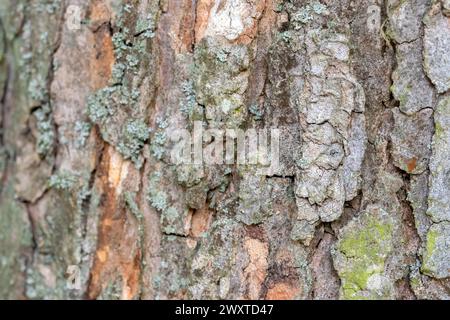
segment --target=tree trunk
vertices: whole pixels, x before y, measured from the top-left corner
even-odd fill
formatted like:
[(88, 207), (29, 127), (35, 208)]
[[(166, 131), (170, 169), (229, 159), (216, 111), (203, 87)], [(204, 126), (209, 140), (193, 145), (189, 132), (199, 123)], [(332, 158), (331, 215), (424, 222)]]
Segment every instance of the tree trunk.
[[(450, 1), (446, 0), (337, 0), (91, 0), (1, 0), (0, 5), (0, 298), (47, 299), (450, 299)], [(257, 135), (262, 146), (263, 131), (270, 132), (270, 153), (264, 160), (278, 160), (278, 166), (268, 168), (264, 163), (239, 162), (239, 133), (248, 134), (248, 142)], [(180, 141), (179, 131), (189, 134), (200, 161), (176, 162), (173, 154)], [(226, 151), (213, 149), (237, 132), (224, 147), (237, 145), (228, 163), (206, 161), (209, 153), (216, 155)], [(203, 130), (203, 144), (193, 143), (199, 130)]]

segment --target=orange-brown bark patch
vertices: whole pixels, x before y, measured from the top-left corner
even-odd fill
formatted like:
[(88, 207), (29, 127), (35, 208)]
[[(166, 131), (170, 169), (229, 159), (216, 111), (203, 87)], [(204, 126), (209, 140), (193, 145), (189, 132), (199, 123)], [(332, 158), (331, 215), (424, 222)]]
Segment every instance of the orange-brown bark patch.
[(199, 44), (200, 41), (204, 36), (207, 27), (211, 9), (212, 9), (214, 4), (214, 0), (199, 0), (197, 3), (196, 13), (195, 34), (195, 42)]
[(272, 288), (269, 288), (265, 298), (267, 299), (265, 300), (292, 300), (296, 298), (296, 297), (300, 292), (299, 288), (291, 285), (292, 284), (280, 282), (282, 283), (280, 283), (275, 284)]
[(90, 63), (90, 72), (92, 76), (92, 85), (95, 90), (100, 89), (108, 84), (111, 74), (113, 64), (115, 60), (112, 39), (109, 27), (109, 21), (111, 16), (109, 7), (102, 1), (94, 1), (90, 8), (90, 19), (93, 26), (94, 38), (94, 57), (91, 58)]
[(248, 299), (257, 299), (259, 298), (262, 286), (267, 274), (268, 265), (268, 261), (267, 261), (269, 249), (268, 248), (268, 244), (260, 241), (261, 240), (246, 237), (244, 245), (249, 256), (249, 263), (244, 272), (247, 280), (248, 290)]
[(123, 279), (122, 299), (131, 299), (139, 294), (140, 287), (139, 281), (141, 270), (140, 263), (141, 255), (140, 248), (137, 247), (137, 234), (135, 229), (132, 224), (128, 223), (128, 216), (122, 202), (120, 203), (121, 196), (118, 190), (122, 178), (120, 178), (123, 171), (123, 167), (127, 165), (124, 161), (118, 162), (116, 155), (116, 151), (111, 146), (107, 146), (103, 152), (103, 156), (99, 165), (95, 186), (96, 191), (100, 193), (102, 201), (99, 206), (99, 210), (102, 214), (99, 223), (99, 227), (97, 249), (94, 259), (88, 293), (88, 298), (95, 298), (101, 293), (105, 286), (119, 276)]
[[(252, 24), (247, 27), (240, 35), (235, 41), (235, 43), (241, 44), (245, 44), (246, 45), (251, 43), (257, 34), (258, 33), (259, 25), (260, 20), (263, 13), (267, 6), (266, 4), (267, 0), (260, 0), (262, 1), (257, 1), (256, 10), (255, 10), (257, 14), (256, 15)], [(269, 1), (270, 5), (271, 1)]]
[(415, 158), (410, 159), (407, 163), (407, 168), (408, 172), (412, 173), (411, 172), (416, 168), (417, 164), (417, 159)]
[(211, 218), (211, 214), (208, 208), (209, 207), (206, 207), (199, 210), (195, 211), (192, 216), (191, 223), (191, 236), (196, 238), (200, 236), (201, 236), (202, 233), (207, 231), (209, 227)]

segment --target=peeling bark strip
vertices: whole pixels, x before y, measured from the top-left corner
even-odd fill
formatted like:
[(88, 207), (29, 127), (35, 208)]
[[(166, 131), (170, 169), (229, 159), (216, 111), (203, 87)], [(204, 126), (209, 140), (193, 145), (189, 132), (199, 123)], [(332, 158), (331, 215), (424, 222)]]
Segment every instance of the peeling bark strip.
[[(6, 0), (0, 2), (0, 299), (450, 299), (450, 2), (446, 0)], [(250, 132), (269, 128), (279, 128), (279, 167), (264, 174), (260, 164), (172, 163), (171, 153), (180, 140), (172, 134), (178, 130), (193, 132), (193, 139), (204, 139), (192, 152), (212, 151), (220, 139), (195, 137), (196, 128)]]

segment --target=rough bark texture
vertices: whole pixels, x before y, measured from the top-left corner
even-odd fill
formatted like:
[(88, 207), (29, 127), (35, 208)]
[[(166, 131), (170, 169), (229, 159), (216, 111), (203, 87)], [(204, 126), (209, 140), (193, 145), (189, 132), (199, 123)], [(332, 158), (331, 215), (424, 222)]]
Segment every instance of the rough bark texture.
[[(151, 0), (0, 0), (0, 298), (61, 299), (450, 299), (450, 2), (446, 0)], [(261, 176), (256, 166), (226, 165), (173, 165), (169, 156), (175, 142), (168, 137), (176, 128), (192, 129), (197, 120), (206, 128), (281, 128), (280, 168)], [(78, 268), (79, 287), (69, 286), (72, 267)], [(76, 27), (77, 9), (82, 23)]]

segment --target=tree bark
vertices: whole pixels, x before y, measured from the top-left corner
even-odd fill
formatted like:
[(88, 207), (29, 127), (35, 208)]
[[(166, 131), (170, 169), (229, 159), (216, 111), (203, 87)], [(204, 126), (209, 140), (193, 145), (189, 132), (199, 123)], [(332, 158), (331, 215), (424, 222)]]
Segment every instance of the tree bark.
[[(11, 299), (450, 299), (450, 2), (446, 0), (335, 0), (89, 0), (2, 0), (0, 8), (0, 298)], [(203, 130), (279, 129), (279, 167), (265, 171), (262, 164), (173, 163), (172, 154), (178, 141), (173, 133), (182, 128), (191, 134), (199, 123)], [(203, 152), (218, 139), (204, 136)]]

